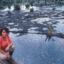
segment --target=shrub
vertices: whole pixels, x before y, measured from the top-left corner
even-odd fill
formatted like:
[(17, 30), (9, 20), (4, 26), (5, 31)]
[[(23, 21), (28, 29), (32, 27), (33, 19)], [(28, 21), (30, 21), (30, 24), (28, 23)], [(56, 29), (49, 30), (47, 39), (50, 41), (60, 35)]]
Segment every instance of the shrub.
[(29, 8), (30, 5), (28, 4), (24, 5), (27, 7), (25, 8)]
[(53, 28), (50, 26), (49, 25), (48, 31), (48, 35), (52, 35), (53, 33)]
[(2, 6), (0, 6), (0, 9), (4, 9), (4, 7)]
[(32, 8), (31, 7), (30, 12), (34, 12), (34, 9)]
[(20, 6), (19, 5), (15, 5), (15, 10), (20, 10)]
[(32, 7), (34, 3), (34, 1), (31, 1), (30, 4)]
[(55, 8), (55, 7), (51, 9), (53, 10), (57, 9)]
[(40, 7), (44, 6), (42, 5), (44, 4), (40, 4)]

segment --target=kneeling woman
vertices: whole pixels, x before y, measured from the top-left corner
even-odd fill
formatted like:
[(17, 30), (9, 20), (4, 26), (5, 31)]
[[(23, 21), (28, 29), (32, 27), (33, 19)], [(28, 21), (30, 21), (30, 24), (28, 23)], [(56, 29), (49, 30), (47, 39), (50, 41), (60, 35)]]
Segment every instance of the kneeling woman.
[(2, 60), (7, 58), (10, 59), (13, 53), (14, 49), (13, 43), (11, 39), (8, 34), (9, 34), (9, 29), (7, 28), (2, 28), (1, 30), (0, 43), (0, 59)]

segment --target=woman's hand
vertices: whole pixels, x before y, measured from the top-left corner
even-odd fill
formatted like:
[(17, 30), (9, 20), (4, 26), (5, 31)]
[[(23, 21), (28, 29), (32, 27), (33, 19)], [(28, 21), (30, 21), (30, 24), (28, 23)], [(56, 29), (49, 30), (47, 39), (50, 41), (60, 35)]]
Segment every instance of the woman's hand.
[(10, 55), (1, 49), (0, 48), (0, 52), (7, 56), (8, 60), (9, 59), (12, 57)]
[(9, 51), (10, 46), (8, 45), (5, 49), (5, 51)]
[(5, 51), (9, 51), (9, 49), (12, 45), (13, 44), (9, 44), (5, 49)]
[(9, 55), (7, 55), (7, 58), (10, 59), (12, 57)]
[(5, 50), (6, 52), (9, 51), (9, 47), (8, 46)]
[(6, 55), (9, 60), (11, 57), (10, 55), (6, 53), (5, 55)]

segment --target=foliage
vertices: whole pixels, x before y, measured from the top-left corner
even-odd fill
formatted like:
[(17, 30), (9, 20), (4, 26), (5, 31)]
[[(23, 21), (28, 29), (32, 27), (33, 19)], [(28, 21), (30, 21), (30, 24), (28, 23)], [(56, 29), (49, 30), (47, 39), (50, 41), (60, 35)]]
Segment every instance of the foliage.
[(32, 7), (34, 3), (34, 1), (31, 1), (30, 4)]
[(27, 7), (25, 8), (29, 8), (30, 5), (28, 4), (24, 5)]
[(0, 5), (0, 9), (4, 9), (4, 7)]
[(57, 8), (53, 7), (52, 10), (55, 10)]
[(40, 6), (41, 7), (44, 5), (41, 3)]
[(48, 35), (51, 35), (53, 31), (53, 30), (52, 26), (49, 26), (48, 31)]
[(19, 5), (15, 5), (15, 10), (20, 10), (20, 6)]
[(31, 7), (30, 12), (34, 12), (34, 9), (32, 8)]

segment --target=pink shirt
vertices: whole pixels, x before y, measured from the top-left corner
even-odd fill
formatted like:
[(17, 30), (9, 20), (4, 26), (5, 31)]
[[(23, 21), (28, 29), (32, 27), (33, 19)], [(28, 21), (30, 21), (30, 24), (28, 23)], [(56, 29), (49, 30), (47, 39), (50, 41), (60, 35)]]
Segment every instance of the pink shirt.
[[(6, 36), (6, 40), (3, 40), (2, 36), (0, 36), (0, 46), (3, 50), (4, 49), (8, 46), (9, 42), (11, 42), (11, 38), (8, 36), (10, 35)], [(12, 41), (12, 43), (13, 43), (13, 42)]]

